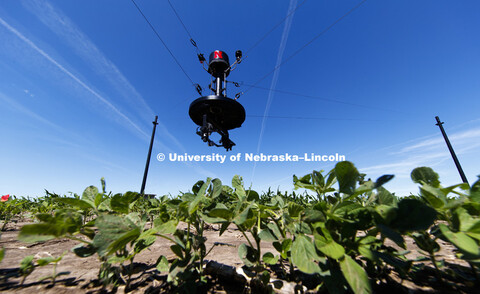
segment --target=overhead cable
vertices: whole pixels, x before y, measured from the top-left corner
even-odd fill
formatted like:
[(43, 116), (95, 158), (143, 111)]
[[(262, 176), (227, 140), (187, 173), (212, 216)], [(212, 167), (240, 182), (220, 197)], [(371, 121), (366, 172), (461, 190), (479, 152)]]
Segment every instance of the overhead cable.
[(245, 60), (248, 56), (247, 54), (251, 51), (257, 46), (269, 35), (284, 22), (289, 17), (299, 8), (308, 0), (305, 0), (298, 5), (279, 22), (275, 25), (266, 33), (252, 46), (247, 50), (246, 49), (245, 54), (246, 56), (242, 59)]
[(308, 42), (295, 51), (295, 52), (281, 62), (281, 63), (276, 66), (269, 72), (261, 78), (246, 90), (242, 93), (244, 94), (250, 90), (252, 88), (262, 81), (274, 72), (280, 67), (291, 59), (295, 56), (305, 48), (321, 36), (327, 32), (332, 28), (338, 23), (349, 15), (357, 9), (368, 0), (362, 0), (361, 2), (356, 5), (351, 9), (323, 30)]
[[(376, 122), (397, 121), (407, 121), (405, 120), (387, 120), (373, 119), (351, 118), (342, 118), (336, 117), (338, 118), (320, 117), (313, 117), (293, 116), (266, 116), (264, 117), (271, 119), (278, 119), (299, 120), (320, 120), (341, 121), (369, 121)], [(247, 115), (247, 117), (256, 118), (263, 118), (264, 116), (264, 115)]]
[(155, 34), (159, 40), (160, 40), (171, 56), (191, 83), (195, 88), (198, 92), (198, 84), (194, 83), (193, 81), (182, 66), (164, 41), (160, 36), (154, 27), (136, 3), (135, 0), (131, 0), (131, 1), (135, 6), (139, 12), (143, 17), (152, 30)]
[[(328, 98), (318, 96), (310, 95), (282, 90), (258, 86), (241, 82), (236, 82), (228, 81), (226, 82), (231, 83), (238, 87), (243, 85), (252, 88), (262, 89), (263, 90), (276, 92), (288, 95), (302, 97), (315, 100), (321, 100), (336, 103), (348, 105), (370, 109), (375, 109), (394, 112), (399, 112), (395, 110), (379, 107), (349, 102)], [(239, 96), (244, 92), (240, 92), (238, 96)]]
[(201, 53), (194, 39), (184, 23), (181, 18), (172, 4), (170, 0), (167, 0), (169, 4), (177, 18), (179, 20), (190, 39), (191, 44), (196, 48), (197, 54), (200, 53)]

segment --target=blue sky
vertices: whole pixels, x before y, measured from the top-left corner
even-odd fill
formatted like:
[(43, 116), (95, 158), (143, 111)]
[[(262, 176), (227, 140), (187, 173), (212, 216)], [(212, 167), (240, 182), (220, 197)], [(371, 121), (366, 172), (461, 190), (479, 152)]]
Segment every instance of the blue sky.
[[(479, 175), (480, 127), (480, 41), (478, 37), (480, 1), (367, 1), (324, 33), (322, 32), (361, 1), (337, 1), (289, 0), (281, 1), (171, 1), (201, 51), (207, 56), (213, 50), (224, 50), (233, 61), (235, 50), (242, 49), (247, 57), (229, 77), (230, 81), (243, 82), (242, 88), (228, 87), (228, 97), (244, 91), (239, 101), (246, 109), (247, 117), (242, 127), (231, 131), (231, 138), (237, 145), (228, 153), (222, 148), (209, 147), (195, 134), (196, 126), (188, 116), (189, 103), (200, 96), (130, 1), (3, 1), (0, 11), (0, 193), (42, 197), (44, 189), (58, 193), (81, 192), (87, 185), (98, 185), (101, 176), (107, 179), (107, 189), (117, 192), (140, 189), (154, 116), (158, 114), (159, 119), (146, 192), (160, 194), (188, 191), (196, 181), (208, 177), (218, 177), (228, 185), (235, 174), (242, 175), (246, 185), (263, 192), (269, 187), (292, 191), (292, 174), (302, 176), (314, 170), (331, 170), (336, 162), (248, 162), (242, 159), (238, 162), (160, 162), (155, 159), (158, 152), (197, 155), (262, 153), (267, 155), (296, 154), (342, 154), (370, 178), (375, 179), (385, 173), (397, 176), (386, 187), (400, 195), (419, 190), (409, 179), (410, 170), (418, 166), (430, 166), (438, 172), (444, 186), (462, 182), (434, 119), (439, 115), (471, 184)], [(138, 4), (193, 81), (206, 89), (211, 77), (200, 66), (188, 36), (167, 1), (137, 0)], [(288, 14), (288, 18), (252, 50), (248, 50)]]

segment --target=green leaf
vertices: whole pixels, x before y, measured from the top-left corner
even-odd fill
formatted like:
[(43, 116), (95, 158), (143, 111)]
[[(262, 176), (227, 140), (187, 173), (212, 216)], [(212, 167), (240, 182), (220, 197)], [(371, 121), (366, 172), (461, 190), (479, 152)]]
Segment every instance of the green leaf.
[[(103, 176), (101, 179), (102, 192), (105, 193), (106, 193), (106, 182)], [(98, 206), (97, 204), (96, 206)]]
[(433, 187), (437, 188), (440, 186), (439, 175), (435, 172), (429, 167), (419, 167), (414, 169), (411, 173), (411, 178), (413, 182), (421, 184), (425, 183)]
[(168, 261), (166, 257), (162, 255), (162, 257), (161, 255), (157, 261), (156, 269), (160, 272), (168, 272), (169, 270), (169, 265)]
[[(99, 256), (105, 256), (107, 252), (111, 251), (110, 245), (115, 242), (122, 237), (122, 241), (127, 240), (127, 244), (130, 240), (131, 241), (130, 237), (137, 236), (137, 238), (140, 233), (139, 228), (127, 218), (113, 215), (101, 215), (96, 218), (95, 224), (98, 229), (98, 232), (95, 236), (92, 243), (98, 250)], [(115, 248), (121, 245), (117, 241)], [(132, 235), (127, 234), (131, 232)]]
[(412, 237), (419, 248), (431, 254), (440, 250), (440, 246), (439, 245), (436, 241), (432, 239), (428, 233), (424, 232), (419, 232), (421, 233), (416, 233), (412, 234)]
[(158, 218), (154, 220), (154, 227), (159, 234), (173, 234), (175, 231), (178, 224), (178, 221), (176, 220), (171, 220), (163, 223), (160, 218)]
[(195, 194), (197, 194), (202, 186), (203, 186), (204, 182), (205, 181), (199, 180), (201, 181), (198, 181), (194, 184), (192, 188), (192, 192)]
[(139, 237), (140, 233), (140, 228), (136, 227), (131, 230), (119, 236), (112, 243), (111, 242), (107, 248), (107, 251), (108, 249), (107, 255), (111, 255), (120, 250), (125, 249), (126, 245), (132, 241), (136, 240)]
[(316, 186), (321, 188), (322, 190), (325, 186), (325, 180), (324, 176), (323, 176), (321, 171), (315, 171), (315, 169), (312, 173), (312, 184)]
[(469, 226), (467, 230), (468, 232), (480, 234), (480, 219), (476, 218), (475, 220), (474, 218), (473, 224), (470, 226)]
[(129, 213), (129, 199), (123, 195), (119, 193), (113, 196), (110, 203), (112, 210), (122, 213), (127, 214)]
[(378, 194), (377, 195), (377, 203), (379, 204), (395, 206), (397, 205), (397, 198), (391, 194), (388, 190), (383, 187), (377, 187)]
[(81, 243), (79, 244), (73, 248), (72, 247), (72, 252), (79, 257), (83, 257), (82, 258), (91, 256), (95, 254), (96, 252), (96, 248), (92, 245), (90, 244), (85, 246), (85, 244), (83, 243)]
[(462, 232), (452, 232), (444, 223), (439, 225), (440, 230), (445, 238), (463, 252), (469, 255), (477, 257), (477, 259), (480, 254), (480, 250), (477, 242), (464, 233)]
[(259, 194), (255, 191), (250, 189), (245, 191), (247, 197), (247, 201), (258, 201), (260, 198)]
[(456, 188), (460, 188), (462, 190), (466, 191), (470, 189), (470, 186), (466, 183), (462, 183), (454, 185), (444, 188), (439, 189), (441, 190), (441, 191), (444, 195), (448, 195), (449, 193), (454, 192), (454, 191)]
[(99, 191), (97, 190), (99, 189), (94, 186), (88, 186), (84, 191), (81, 199), (87, 202), (91, 203), (92, 207), (94, 205), (95, 199), (96, 196)]
[(111, 204), (111, 198), (106, 198), (99, 204), (98, 209), (98, 210), (103, 211), (112, 211)]
[(212, 224), (216, 224), (228, 222), (225, 219), (217, 217), (211, 217), (202, 213), (198, 213), (199, 217), (200, 215), (201, 220), (205, 221), (207, 223)]
[(242, 212), (233, 219), (233, 222), (238, 225), (241, 225), (245, 223), (248, 219), (249, 214), (252, 204), (249, 204)]
[(302, 188), (307, 189), (312, 191), (317, 192), (317, 191), (316, 187), (312, 184), (311, 183), (311, 174), (308, 174), (299, 179), (294, 174), (293, 176), (293, 180), (295, 189)]
[(104, 194), (98, 193), (97, 194), (95, 197), (94, 202), (95, 207), (99, 208), (98, 207), (102, 202), (104, 200), (103, 195)]
[(39, 266), (44, 266), (49, 264), (54, 261), (54, 258), (52, 257), (43, 257), (45, 258), (41, 258), (37, 260), (38, 267)]
[(336, 177), (339, 183), (339, 192), (347, 194), (352, 194), (355, 192), (355, 188), (357, 181), (359, 177), (359, 172), (352, 163), (347, 161), (336, 163), (335, 170)]
[(238, 250), (238, 254), (243, 263), (248, 267), (254, 266), (255, 264), (255, 262), (256, 250), (249, 246), (243, 243), (239, 246)]
[(400, 272), (404, 272), (408, 271), (411, 266), (412, 262), (413, 261), (405, 261), (393, 255), (393, 253), (388, 252), (388, 253), (377, 251), (372, 251), (375, 257), (382, 259), (385, 262), (395, 268)]
[(371, 181), (367, 181), (365, 182), (355, 189), (355, 193), (352, 195), (361, 195), (365, 193), (367, 193), (371, 191), (375, 188), (375, 184)]
[(379, 222), (389, 225), (397, 216), (397, 212), (398, 208), (393, 206), (385, 205), (380, 204), (375, 207), (375, 211), (378, 215), (380, 218)]
[[(191, 215), (199, 209), (199, 207), (200, 203), (207, 199), (206, 198), (202, 193), (200, 193), (202, 190), (203, 192), (203, 185), (198, 195), (194, 198), (194, 200), (189, 203), (188, 210), (188, 214)], [(204, 185), (205, 186), (207, 183), (204, 184)]]
[(33, 262), (34, 256), (32, 255), (28, 256), (25, 256), (27, 257), (23, 258), (20, 264), (19, 270), (22, 276), (27, 276), (31, 273), (32, 273), (35, 267), (34, 263)]
[(213, 217), (221, 218), (228, 221), (233, 217), (233, 212), (230, 210), (226, 208), (213, 208), (215, 209), (210, 210), (208, 214), (208, 216)]
[(378, 188), (388, 182), (394, 178), (394, 175), (383, 175), (376, 180), (374, 188)]
[(173, 244), (175, 245), (171, 245), (170, 248), (174, 254), (175, 254), (182, 259), (183, 257), (183, 250), (182, 246), (181, 246), (178, 244)]
[(409, 231), (426, 230), (433, 224), (436, 219), (437, 214), (436, 210), (426, 205), (420, 201), (415, 199), (402, 199), (398, 204), (398, 209), (396, 219), (389, 225), (394, 229), (401, 231)]
[(205, 193), (211, 182), (211, 178), (207, 178), (207, 181), (203, 183), (203, 184), (199, 190), (196, 196), (198, 197), (198, 196), (202, 197), (205, 196)]
[(307, 223), (325, 222), (326, 220), (324, 213), (316, 209), (307, 208), (305, 211), (305, 216), (303, 217), (303, 221)]
[(355, 209), (356, 210), (363, 209), (365, 208), (361, 205), (355, 202), (351, 201), (343, 201), (333, 206), (332, 211), (334, 215), (340, 217), (344, 217), (348, 215), (349, 214), (354, 214)]
[(446, 197), (441, 190), (442, 189), (432, 187), (432, 186), (425, 184), (420, 187), (421, 196), (435, 209), (441, 208), (447, 203)]
[(5, 255), (5, 248), (1, 248), (0, 251), (0, 264), (3, 259)]
[(480, 203), (480, 179), (479, 179), (471, 186), (470, 193), (469, 197), (471, 201), (478, 203)]
[(135, 253), (139, 253), (144, 250), (151, 246), (156, 240), (156, 237), (152, 235), (148, 235), (139, 237), (135, 242), (135, 244), (134, 249)]
[(315, 246), (309, 238), (303, 235), (298, 235), (293, 242), (291, 250), (291, 255), (292, 263), (301, 271), (308, 274), (319, 273), (320, 269), (318, 265), (315, 261), (320, 260), (315, 250)]
[(370, 246), (365, 245), (361, 245), (359, 246), (358, 247), (358, 251), (360, 254), (362, 256), (372, 261), (377, 262), (378, 262), (378, 259), (373, 253), (370, 249)]
[(347, 254), (344, 259), (340, 260), (340, 267), (342, 272), (344, 276), (354, 293), (372, 293), (371, 286), (369, 282), (368, 276), (364, 269)]
[(272, 241), (278, 240), (283, 238), (282, 232), (280, 230), (277, 223), (271, 222), (267, 224), (267, 227), (274, 237), (276, 239)]
[(132, 212), (124, 216), (125, 218), (129, 220), (137, 226), (142, 228), (145, 227), (146, 222), (146, 218), (145, 221), (140, 214), (139, 212)]
[(331, 187), (337, 180), (335, 173), (333, 172), (334, 170), (334, 169), (328, 173), (328, 176), (325, 187)]
[(218, 197), (221, 194), (222, 190), (222, 183), (220, 179), (216, 178), (212, 181), (212, 183), (213, 185), (211, 197), (214, 198)]
[(125, 199), (126, 197), (128, 204), (129, 202), (129, 209), (131, 209), (135, 203), (141, 196), (142, 195), (136, 192), (128, 191), (125, 193), (124, 194)]
[(71, 210), (56, 210), (54, 217), (41, 217), (48, 222), (25, 225), (21, 228), (18, 238), (20, 241), (27, 242), (45, 241), (57, 237), (61, 237), (67, 234), (73, 234), (79, 231), (82, 226), (82, 218), (80, 214)]
[(406, 249), (406, 245), (402, 235), (394, 230), (385, 225), (381, 224), (378, 224), (377, 226), (380, 230), (383, 235), (393, 241), (400, 247), (404, 249)]
[(278, 260), (279, 260), (279, 256), (274, 256), (271, 252), (267, 252), (263, 255), (262, 259), (266, 264), (273, 265), (277, 264)]
[(111, 264), (119, 263), (120, 264), (126, 262), (128, 259), (129, 261), (130, 256), (110, 256), (112, 257), (108, 258), (107, 262)]
[(344, 256), (345, 252), (345, 249), (339, 244), (332, 240), (327, 241), (326, 239), (318, 235), (315, 235), (315, 245), (318, 250), (324, 254), (329, 257), (337, 260)]
[(57, 231), (52, 224), (44, 223), (40, 223), (38, 224), (33, 224), (25, 225), (22, 227), (18, 236), (18, 240), (24, 242), (29, 243), (40, 242), (56, 238)]
[(480, 241), (480, 233), (470, 232), (466, 232), (466, 233), (468, 236), (473, 238), (477, 240), (478, 241)]
[(262, 229), (258, 235), (261, 240), (267, 242), (272, 242), (278, 240), (275, 236), (270, 230), (271, 229)]
[(289, 202), (287, 207), (290, 217), (297, 217), (299, 216), (301, 212), (305, 210), (305, 207), (299, 204), (293, 202)]
[(87, 210), (93, 208), (94, 208), (93, 203), (83, 200), (74, 198), (54, 198), (54, 201), (62, 203), (73, 206), (74, 208), (82, 210)]
[(454, 228), (454, 229), (465, 232), (470, 231), (472, 227), (480, 225), (480, 220), (471, 216), (465, 208), (461, 207), (458, 208), (453, 211), (453, 223), (457, 225)]
[(232, 185), (235, 189), (235, 193), (239, 198), (240, 200), (245, 199), (246, 195), (246, 193), (243, 186), (243, 182), (241, 177), (237, 175), (235, 175), (232, 180)]
[(288, 254), (291, 250), (290, 251), (293, 242), (292, 239), (286, 239), (281, 242), (281, 243), (277, 241), (278, 242), (273, 242), (272, 244), (274, 247), (281, 255), (284, 259), (288, 258)]

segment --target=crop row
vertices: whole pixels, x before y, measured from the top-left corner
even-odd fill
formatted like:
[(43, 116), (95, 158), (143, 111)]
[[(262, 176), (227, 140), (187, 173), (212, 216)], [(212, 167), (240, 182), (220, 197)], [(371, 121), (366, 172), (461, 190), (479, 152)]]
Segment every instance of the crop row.
[[(34, 215), (38, 222), (22, 226), (18, 239), (24, 242), (40, 242), (55, 238), (68, 238), (80, 242), (71, 250), (80, 258), (96, 255), (101, 263), (97, 279), (105, 285), (124, 283), (129, 288), (133, 262), (137, 254), (148, 248), (159, 238), (167, 240), (176, 259), (168, 260), (166, 256), (158, 256), (156, 267), (158, 271), (167, 274), (170, 288), (183, 292), (192, 291), (209, 280), (205, 272), (205, 259), (213, 248), (207, 248), (204, 232), (209, 225), (218, 225), (220, 237), (229, 226), (235, 226), (245, 238), (246, 242), (238, 247), (238, 253), (246, 268), (253, 274), (253, 280), (265, 291), (273, 291), (274, 286), (271, 282), (271, 273), (275, 267), (277, 277), (301, 284), (304, 275), (315, 281), (307, 286), (314, 291), (371, 293), (376, 286), (389, 280), (392, 270), (403, 279), (411, 279), (423, 264), (418, 262), (428, 260), (434, 267), (436, 281), (455, 290), (455, 281), (468, 285), (478, 282), (478, 270), (480, 266), (480, 180), (470, 186), (463, 184), (443, 188), (437, 175), (431, 168), (421, 167), (411, 171), (412, 180), (420, 185), (420, 192), (418, 196), (397, 197), (382, 186), (392, 179), (393, 175), (384, 175), (375, 181), (367, 180), (351, 162), (339, 162), (331, 172), (314, 171), (300, 178), (293, 176), (295, 188), (306, 189), (310, 193), (290, 194), (269, 191), (261, 195), (254, 191), (245, 189), (241, 177), (235, 175), (230, 188), (217, 179), (196, 182), (190, 193), (184, 193), (176, 197), (147, 198), (133, 192), (118, 194), (107, 193), (103, 179), (101, 192), (94, 186), (87, 187), (81, 196), (63, 197), (48, 193), (46, 197), (38, 199), (9, 199), (0, 203), (1, 215), (5, 225), (16, 216)], [(439, 239), (455, 246), (457, 258), (469, 264), (471, 272), (466, 275), (447, 270), (444, 260), (438, 258), (436, 253), (440, 250)], [(61, 257), (34, 261), (33, 257), (28, 257), (21, 262), (19, 273), (25, 277), (37, 266), (57, 264)], [(407, 259), (406, 238), (412, 238), (423, 257), (417, 260)], [(272, 244), (276, 252), (262, 252), (262, 242)], [(0, 261), (5, 252), (1, 250)], [(55, 271), (51, 278), (55, 282)]]

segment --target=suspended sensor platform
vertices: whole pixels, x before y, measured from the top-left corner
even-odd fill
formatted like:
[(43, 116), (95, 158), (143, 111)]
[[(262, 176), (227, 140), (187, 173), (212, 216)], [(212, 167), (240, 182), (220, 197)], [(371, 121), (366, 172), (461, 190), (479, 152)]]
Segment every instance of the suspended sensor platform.
[[(193, 122), (198, 125), (197, 134), (210, 146), (224, 147), (228, 151), (236, 144), (230, 140), (228, 131), (232, 129), (239, 128), (245, 120), (246, 116), (244, 107), (240, 103), (233, 99), (226, 97), (226, 84), (225, 79), (233, 68), (229, 63), (228, 55), (222, 51), (216, 50), (209, 55), (209, 63), (207, 71), (214, 79), (208, 88), (215, 92), (211, 95), (201, 97), (195, 100), (190, 104), (189, 115)], [(221, 138), (218, 144), (211, 140), (210, 135), (214, 132), (220, 134)], [(242, 54), (239, 50), (236, 53), (236, 60), (234, 65), (240, 63)], [(203, 56), (199, 56), (200, 62), (205, 61)]]
[(246, 116), (244, 107), (238, 101), (222, 96), (210, 95), (208, 96), (200, 97), (192, 102), (189, 109), (189, 114), (194, 123), (200, 126), (203, 126), (203, 118), (205, 114), (210, 122), (221, 129), (228, 130), (240, 127), (245, 120)]

